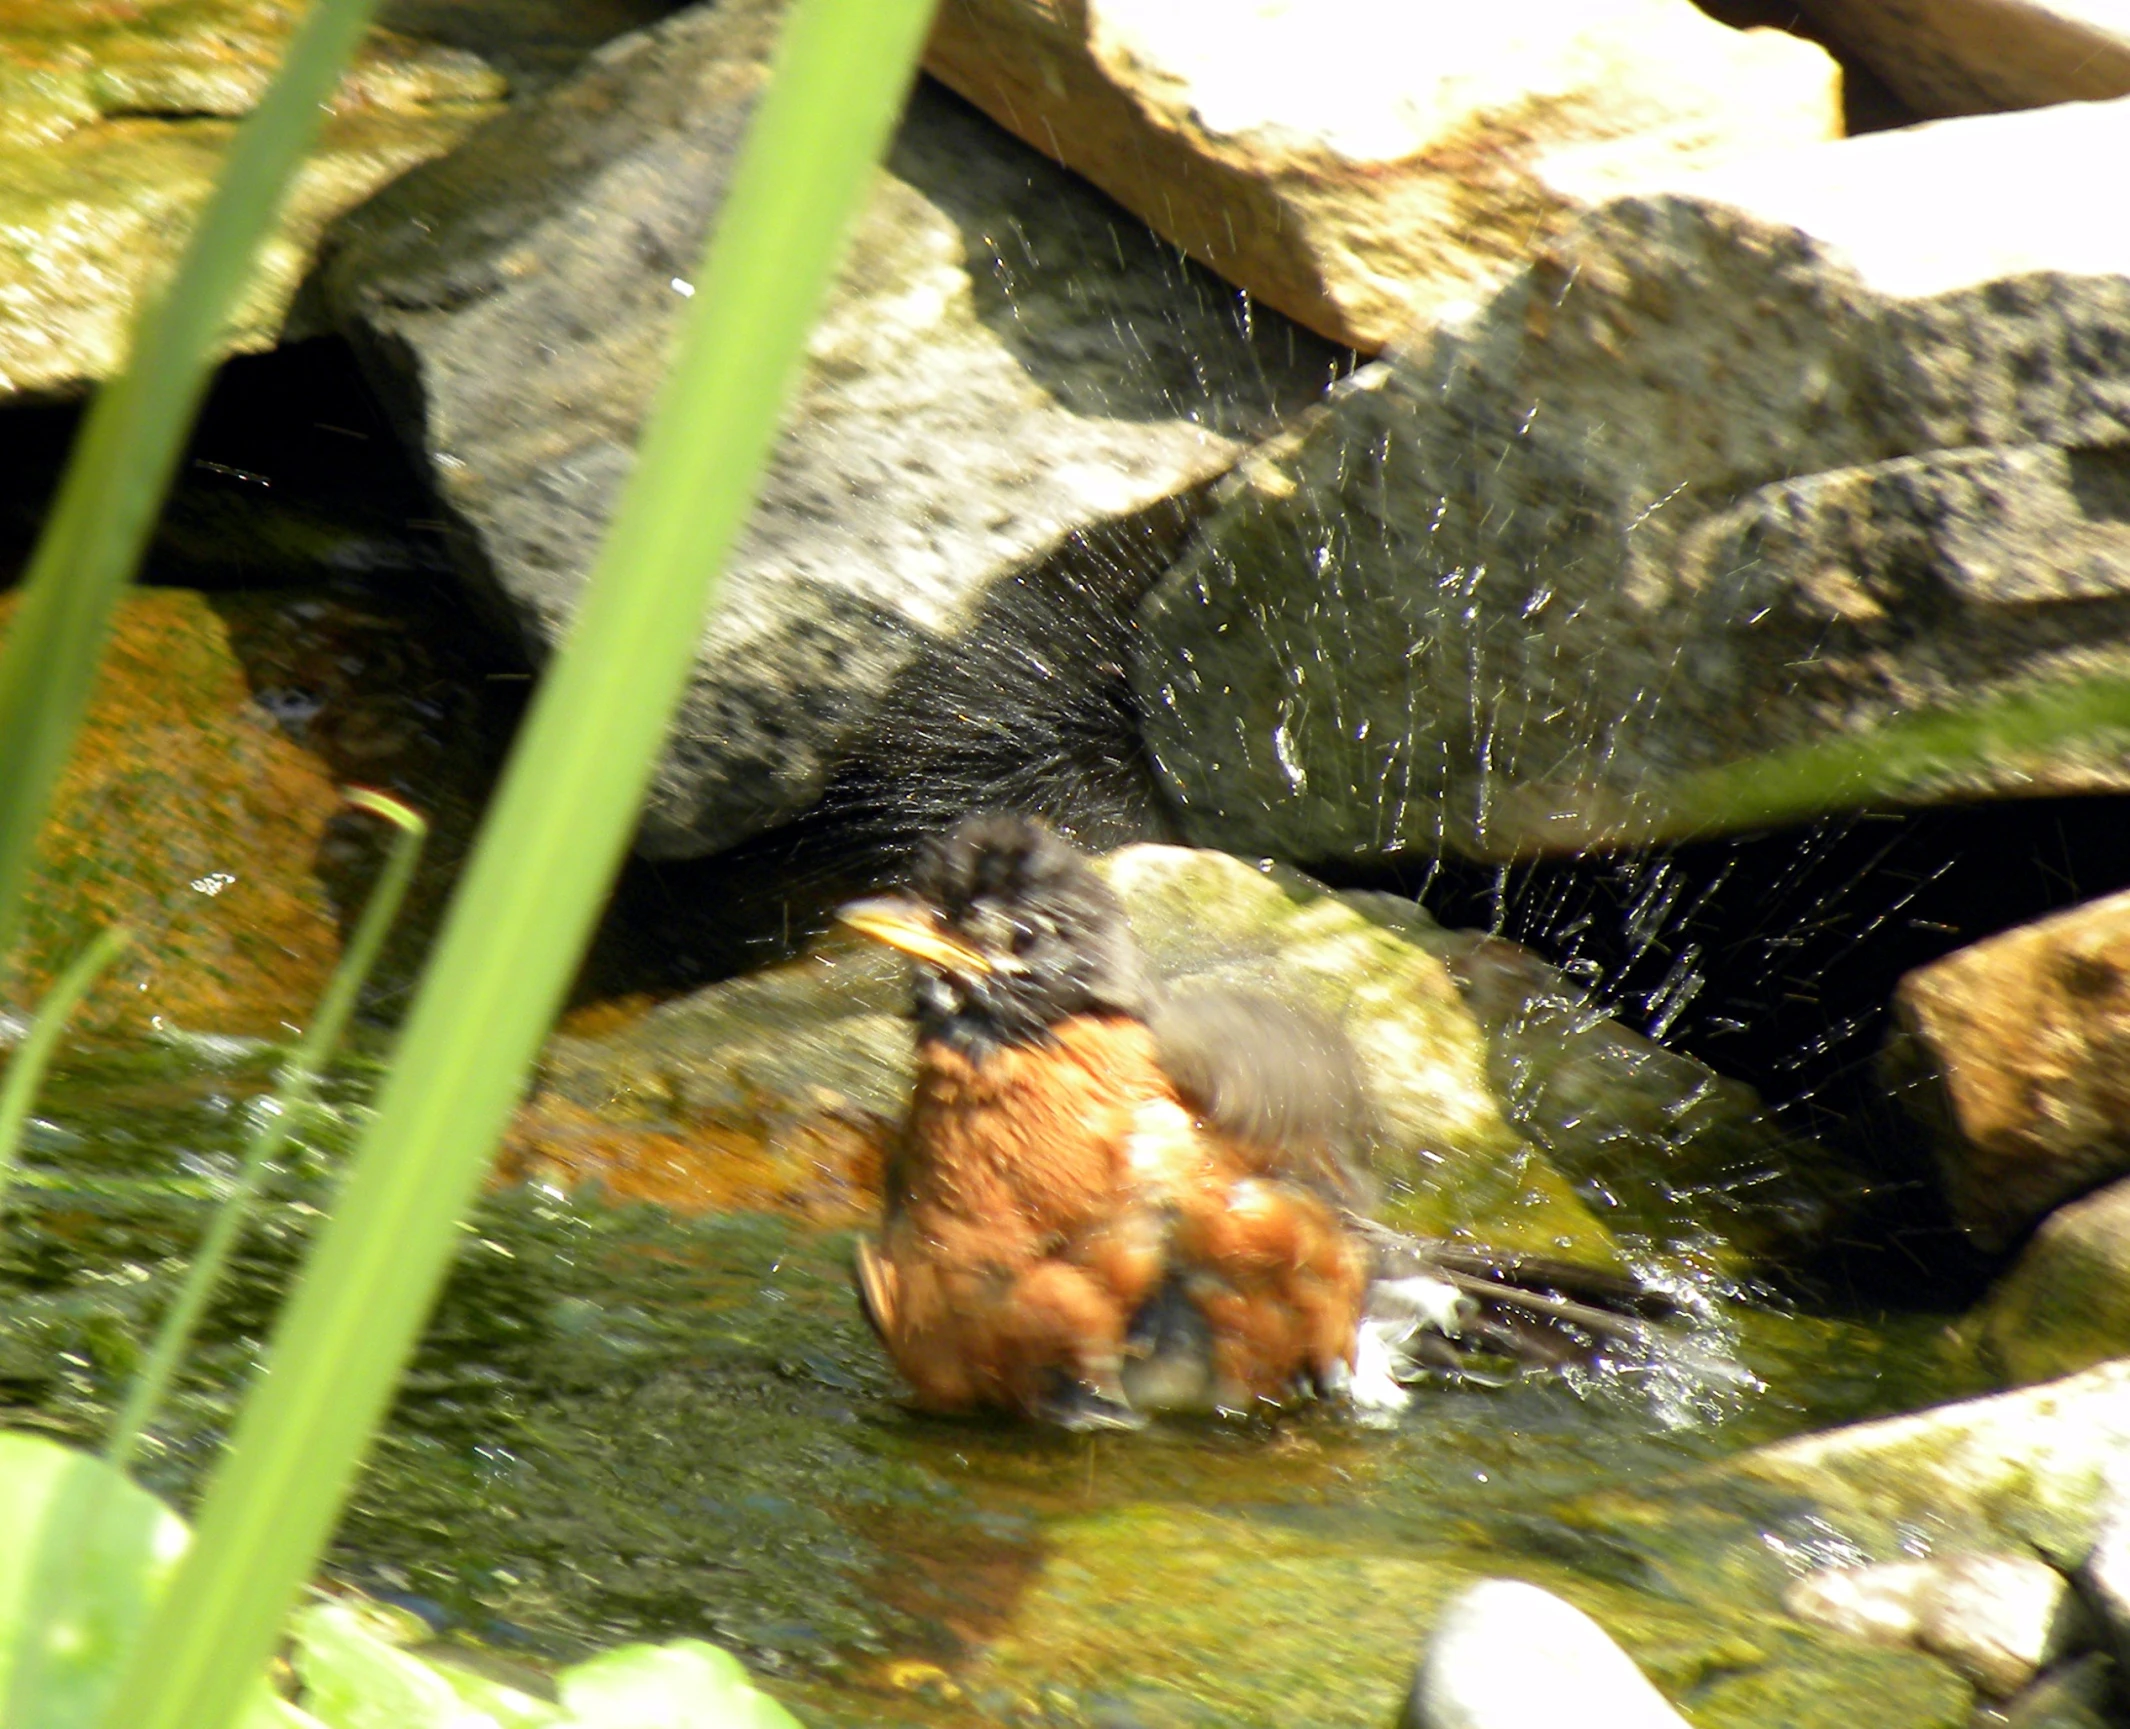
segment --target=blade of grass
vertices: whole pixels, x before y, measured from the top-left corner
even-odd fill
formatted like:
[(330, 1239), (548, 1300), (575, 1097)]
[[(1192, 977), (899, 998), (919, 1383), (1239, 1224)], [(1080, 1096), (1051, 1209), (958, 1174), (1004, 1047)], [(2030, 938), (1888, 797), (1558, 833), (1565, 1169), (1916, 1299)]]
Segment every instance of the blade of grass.
[(33, 1024), (9, 1062), (4, 1086), (0, 1086), (0, 1219), (5, 1217), (19, 1160), (20, 1144), (28, 1116), (66, 1025), (84, 996), (131, 939), (124, 927), (111, 927), (100, 933), (55, 983), (39, 1006)]
[(746, 517), (813, 314), (909, 82), (930, 0), (796, 0), (690, 305), (682, 347), (647, 427), (635, 473), (564, 644), (546, 673), (402, 1035), (398, 1054), (333, 1215), (276, 1327), (268, 1365), (203, 1500), (194, 1544), (104, 1720), (109, 1729), (219, 1729), (270, 1650), (294, 1590), (315, 1565), (359, 1460), (448, 1265), (460, 1225), (617, 869), (727, 554)]
[(1655, 844), (1804, 820), (1838, 810), (1944, 798), (1976, 786), (1979, 770), (2041, 761), (2081, 741), (2114, 764), (2130, 731), (2130, 679), (2101, 674), (2057, 686), (2010, 691), (1979, 704), (1907, 714), (1855, 734), (1840, 735), (1719, 764), (1625, 796), (1604, 787), (1536, 784), (1505, 789), (1496, 795), (1497, 808), (1514, 812), (1516, 832), (1545, 834), (1548, 851), (1596, 851)]
[(190, 1265), (181, 1288), (160, 1323), (147, 1359), (135, 1376), (105, 1444), (106, 1461), (123, 1470), (129, 1466), (143, 1434), (162, 1404), (202, 1313), (249, 1218), (268, 1167), (316, 1095), (318, 1080), (339, 1044), (358, 997), (401, 907), (426, 839), (428, 825), (420, 815), (398, 800), (368, 788), (347, 789), (347, 802), (393, 825), (398, 832), (352, 936), (272, 1101), (273, 1108), (251, 1135), (234, 1187), (221, 1204)]
[(314, 0), (297, 31), (282, 70), (257, 109), (244, 122), (166, 293), (145, 303), (135, 321), (128, 369), (97, 392), (25, 578), (23, 592), (0, 656), (0, 740), (6, 740), (8, 773), (0, 779), (0, 958), (12, 952), (21, 917), (21, 899), (47, 806), (83, 715), (116, 600), (138, 563), (217, 355), (218, 343), (299, 163), (316, 136), (328, 100), (377, 0)]

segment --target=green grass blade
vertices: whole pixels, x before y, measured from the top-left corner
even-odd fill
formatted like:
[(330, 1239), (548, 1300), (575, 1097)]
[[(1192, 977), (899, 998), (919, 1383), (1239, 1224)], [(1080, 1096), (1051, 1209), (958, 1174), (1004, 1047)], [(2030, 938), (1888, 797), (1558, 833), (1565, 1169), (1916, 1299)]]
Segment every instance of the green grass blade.
[(1602, 850), (1649, 845), (1799, 821), (1839, 810), (1940, 800), (1977, 788), (1983, 770), (1995, 771), (2000, 788), (2004, 770), (2030, 765), (2037, 771), (2051, 759), (2116, 764), (2130, 740), (2130, 680), (2103, 674), (2055, 686), (2016, 690), (1973, 705), (1910, 713), (1853, 734), (1838, 735), (1694, 771), (1623, 796), (1601, 787), (1532, 785), (1505, 789), (1500, 801), (1515, 808), (1521, 830), (1546, 834), (1549, 850)]
[(276, 1109), (253, 1131), (233, 1188), (220, 1205), (191, 1262), (180, 1290), (162, 1319), (148, 1357), (135, 1376), (106, 1442), (105, 1459), (120, 1470), (129, 1467), (143, 1434), (161, 1406), (204, 1309), (249, 1218), (268, 1167), (315, 1098), (319, 1077), (330, 1061), (406, 895), (427, 834), (425, 819), (400, 801), (370, 789), (348, 789), (347, 802), (392, 824), (398, 831), (364, 911), (275, 1096)]
[(1986, 703), (1901, 717), (1862, 734), (1788, 749), (1685, 776), (1670, 803), (1695, 823), (1728, 828), (1793, 820), (1833, 810), (1912, 798), (1973, 778), (1976, 768), (2040, 758), (2078, 740), (2108, 736), (2108, 759), (2117, 761), (2130, 728), (2130, 680), (2104, 675), (2045, 689), (2007, 693)]
[(236, 135), (227, 162), (166, 293), (146, 303), (135, 321), (128, 369), (96, 394), (34, 555), (0, 661), (0, 740), (6, 740), (8, 774), (0, 780), (0, 957), (11, 953), (20, 926), (21, 900), (45, 811), (81, 721), (117, 597), (136, 569), (234, 308), (302, 156), (315, 138), (328, 100), (377, 0), (316, 0), (299, 27), (280, 75)]
[(0, 1218), (5, 1215), (19, 1159), (21, 1140), (28, 1116), (67, 1023), (84, 996), (131, 939), (124, 927), (111, 927), (100, 934), (56, 982), (38, 1008), (33, 1025), (10, 1059), (4, 1084), (0, 1086)]
[(699, 641), (705, 605), (750, 505), (814, 311), (907, 87), (929, 11), (928, 0), (796, 0), (690, 307), (680, 354), (647, 427), (637, 467), (568, 637), (546, 674), (406, 1024), (397, 1057), (336, 1208), (276, 1328), (269, 1363), (201, 1506), (195, 1545), (104, 1720), (109, 1729), (222, 1729), (244, 1685), (267, 1657), (293, 1592), (314, 1566), (358, 1462), (447, 1268), (459, 1228), (632, 833), (643, 790)]

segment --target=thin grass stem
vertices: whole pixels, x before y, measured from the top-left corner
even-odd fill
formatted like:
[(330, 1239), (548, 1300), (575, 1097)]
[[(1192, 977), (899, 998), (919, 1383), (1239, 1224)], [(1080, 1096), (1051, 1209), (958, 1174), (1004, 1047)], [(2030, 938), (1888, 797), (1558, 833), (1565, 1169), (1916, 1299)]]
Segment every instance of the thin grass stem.
[(452, 1257), (460, 1227), (618, 867), (730, 549), (746, 518), (815, 311), (907, 88), (930, 9), (928, 0), (796, 0), (686, 313), (682, 346), (646, 427), (637, 465), (568, 635), (544, 677), (413, 1005), (393, 1065), (338, 1201), (275, 1328), (267, 1364), (201, 1504), (195, 1539), (103, 1719), (106, 1729), (222, 1729), (271, 1650), (292, 1596), (315, 1563)]
[(115, 1468), (128, 1469), (146, 1430), (161, 1407), (206, 1306), (251, 1215), (270, 1164), (316, 1098), (319, 1079), (330, 1062), (407, 893), (426, 838), (425, 819), (401, 801), (369, 788), (350, 788), (347, 802), (392, 824), (397, 830), (384, 866), (310, 1024), (248, 1144), (234, 1186), (218, 1208), (106, 1439), (105, 1457)]
[(101, 932), (54, 984), (39, 1006), (33, 1024), (9, 1062), (4, 1084), (0, 1084), (0, 1219), (6, 1215), (19, 1162), (21, 1143), (31, 1108), (69, 1020), (91, 987), (130, 942), (130, 932), (116, 925)]
[(145, 303), (134, 323), (129, 367), (96, 393), (30, 564), (0, 659), (0, 739), (6, 742), (8, 773), (0, 779), (0, 958), (11, 953), (21, 924), (21, 902), (45, 813), (86, 708), (114, 606), (140, 559), (236, 304), (300, 161), (314, 140), (341, 71), (373, 12), (377, 0), (317, 0), (305, 13), (280, 73), (257, 109), (244, 122), (166, 293)]

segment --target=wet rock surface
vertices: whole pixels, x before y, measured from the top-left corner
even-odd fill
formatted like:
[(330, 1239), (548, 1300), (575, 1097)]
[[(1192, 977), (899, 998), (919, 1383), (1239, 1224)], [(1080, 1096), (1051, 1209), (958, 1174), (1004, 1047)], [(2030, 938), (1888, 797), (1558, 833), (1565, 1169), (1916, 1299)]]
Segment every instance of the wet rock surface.
[[(1136, 679), (1155, 756), (1192, 839), (1308, 860), (1380, 859), (1446, 845), (1482, 858), (1681, 835), (1704, 829), (1693, 773), (1769, 748), (1855, 736), (1884, 719), (2118, 668), (2124, 564), (2115, 497), (2130, 433), (2130, 359), (2119, 339), (2130, 281), (2130, 235), (2030, 190), (2064, 160), (2099, 159), (2130, 140), (2130, 103), (1938, 123), (1715, 170), (1673, 194), (1619, 199), (1556, 244), (1481, 310), (1417, 339), (1392, 367), (1357, 378), (1306, 432), (1242, 470), (1195, 547), (1149, 597)], [(1938, 771), (1913, 788), (1917, 798), (2119, 787), (2121, 740), (2105, 734)], [(1964, 186), (1963, 221), (1940, 223), (1925, 187)]]
[(1957, 1542), (1976, 1549), (2024, 1548), (2068, 1570), (2085, 1559), (2113, 1504), (2112, 1476), (2130, 1443), (2130, 1362), (2115, 1361), (2057, 1381), (1784, 1442), (1743, 1455), (1722, 1468), (1727, 1478), (1804, 1494), (1830, 1524), (1849, 1532), (1866, 1552), (1892, 1558), (1907, 1536), (1930, 1531), (1935, 1545)]
[[(118, 9), (81, 0), (33, 0), (0, 8), (0, 221), (9, 239), (0, 252), (0, 393), (72, 394), (115, 371), (139, 296), (169, 271), (219, 168), (237, 120), (257, 103), (293, 28), (294, 12), (265, 0), (157, 0)], [(305, 165), (226, 340), (233, 352), (270, 347), (324, 225), (404, 169), (447, 151), (499, 107), (503, 81), (475, 56), (380, 32), (361, 50), (334, 103), (318, 149)]]
[(84, 1029), (142, 1032), (157, 1025), (220, 1033), (271, 1035), (306, 1018), (338, 953), (338, 918), (314, 863), (342, 801), (324, 763), (289, 740), (251, 697), (226, 627), (203, 597), (183, 590), (132, 595), (123, 605), (77, 750), (64, 773), (32, 885), (17, 989), (32, 1003), (103, 927), (124, 923), (136, 940), (81, 1010)]
[(1887, 1053), (1889, 1076), (1903, 1101), (1931, 1128), (1954, 1216), (1989, 1247), (2004, 1248), (2052, 1207), (2130, 1169), (2130, 1097), (2123, 1094), (2130, 1055), (2130, 895), (2116, 895), (2086, 904), (1959, 951), (1904, 978), (1895, 998), (1896, 1031)]
[(1487, 1039), (1489, 1080), (1509, 1119), (1622, 1230), (1670, 1249), (1708, 1253), (1717, 1243), (1750, 1259), (1794, 1251), (1824, 1236), (1857, 1186), (1827, 1151), (1780, 1126), (1752, 1089), (1633, 1030), (1583, 986), (1524, 946), (1483, 933), (1441, 930), (1416, 904), (1364, 892), (1347, 897), (1444, 961)]
[[(1367, 1074), (1383, 1136), (1377, 1157), (1388, 1220), (1425, 1234), (1472, 1233), (1508, 1248), (1611, 1260), (1612, 1237), (1566, 1180), (1508, 1126), (1488, 1085), (1480, 1032), (1439, 960), (1300, 877), (1257, 869), (1221, 854), (1145, 845), (1113, 854), (1102, 867), (1128, 907), (1135, 937), (1155, 974), (1169, 985), (1201, 979), (1256, 986), (1331, 1014), (1343, 1023)], [(606, 1039), (558, 1038), (544, 1059), (544, 1090), (520, 1128), (538, 1146), (544, 1114), (590, 1112), (596, 1120), (672, 1139), (748, 1137), (794, 1174), (789, 1194), (805, 1193), (805, 1163), (823, 1143), (884, 1146), (904, 1110), (913, 1073), (906, 969), (896, 958), (835, 941), (808, 958), (663, 1005)], [(574, 1162), (552, 1134), (545, 1143), (554, 1169), (628, 1188), (593, 1136)], [(835, 1187), (863, 1162), (813, 1167)]]
[[(1306, 326), (1369, 353), (1455, 304), (1486, 298), (1540, 244), (1607, 196), (1679, 171), (1758, 150), (1839, 136), (1839, 72), (1818, 48), (1778, 31), (1732, 32), (1682, 0), (1533, 5), (1461, 18), (1455, 25), (1374, 0), (1235, 10), (1166, 0), (1103, 0), (1067, 11), (1025, 0), (953, 0), (939, 9), (925, 66), (996, 120), (1103, 188), (1189, 254)], [(1298, 81), (1291, 72), (1333, 40), (1368, 46), (1334, 78)]]
[[(1065, 605), (1128, 609), (1197, 515), (1202, 492), (1277, 415), (1311, 401), (1331, 378), (1336, 355), (1176, 261), (1069, 177), (938, 90), (918, 92), (809, 354), (808, 370), (655, 782), (639, 844), (649, 856), (684, 857), (730, 844), (815, 802), (838, 758), (861, 746), (891, 680), (929, 647), (963, 636), (1002, 588), (1034, 580), (1082, 534), (1136, 578), (1114, 595), (1067, 588)], [(782, 11), (773, 0), (697, 9), (618, 43), (444, 164), (405, 179), (336, 230), (310, 313), (349, 334), (429, 465), (470, 577), (540, 657), (566, 622), (619, 488)]]

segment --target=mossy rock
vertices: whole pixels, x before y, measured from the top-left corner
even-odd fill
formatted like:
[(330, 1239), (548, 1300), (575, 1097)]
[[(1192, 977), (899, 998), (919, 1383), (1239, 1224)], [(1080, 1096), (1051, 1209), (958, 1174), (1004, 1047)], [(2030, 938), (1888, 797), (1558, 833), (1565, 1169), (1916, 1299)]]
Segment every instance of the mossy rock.
[[(1101, 860), (1153, 971), (1166, 982), (1205, 979), (1258, 986), (1340, 1019), (1357, 1047), (1385, 1133), (1378, 1164), (1387, 1222), (1428, 1235), (1470, 1234), (1505, 1248), (1614, 1263), (1612, 1239), (1559, 1175), (1507, 1126), (1488, 1088), (1480, 1034), (1442, 963), (1296, 873), (1260, 869), (1221, 853), (1138, 845)], [(643, 1133), (702, 1144), (700, 1206), (731, 1205), (730, 1160), (803, 1171), (802, 1140), (832, 1125), (863, 1125), (876, 1142), (904, 1110), (914, 1075), (905, 964), (879, 950), (835, 937), (798, 962), (705, 989), (604, 1038), (557, 1037), (546, 1056), (547, 1096), (519, 1119), (519, 1143), (537, 1160), (581, 1180), (595, 1177), (619, 1195), (673, 1203), (686, 1156), (677, 1145), (645, 1143)], [(785, 1208), (824, 1218), (863, 1160), (817, 1161), (823, 1187), (783, 1186)], [(584, 1117), (641, 1132), (633, 1138), (601, 1137)], [(646, 1181), (641, 1170), (655, 1160), (666, 1175)], [(735, 1132), (755, 1145), (735, 1150)]]
[(2025, 1384), (2069, 1374), (2130, 1353), (2130, 1181), (2121, 1181), (2059, 1209), (2045, 1219), (2012, 1268), (1992, 1289), (1966, 1331), (1976, 1340), (1984, 1364), (2012, 1383)]
[[(256, 104), (284, 53), (300, 12), (276, 0), (144, 0), (119, 8), (94, 0), (9, 0), (0, 14), (0, 391), (71, 392), (117, 371), (140, 295), (167, 277), (220, 168), (238, 119)], [(409, 167), (445, 151), (498, 107), (503, 82), (472, 55), (419, 45), (381, 32), (373, 35), (344, 80), (319, 144), (303, 167), (225, 341), (232, 352), (270, 347), (324, 224)]]

